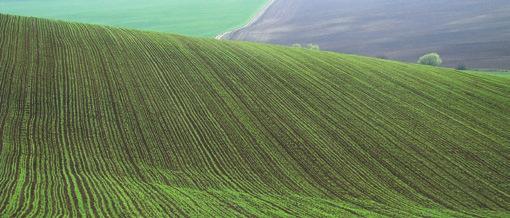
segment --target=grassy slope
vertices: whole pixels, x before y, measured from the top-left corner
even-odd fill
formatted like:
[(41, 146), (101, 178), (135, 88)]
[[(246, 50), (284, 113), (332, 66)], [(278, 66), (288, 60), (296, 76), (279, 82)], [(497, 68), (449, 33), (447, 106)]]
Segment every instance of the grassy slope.
[(499, 77), (510, 78), (510, 71), (499, 71), (481, 70), (466, 70), (462, 72), (473, 74), (476, 75), (484, 76), (488, 76), (490, 77), (495, 76)]
[(330, 53), (247, 43), (229, 42), (50, 21), (39, 19), (0, 15), (0, 191), (0, 215), (75, 215), (79, 214), (153, 216), (164, 214), (191, 215), (280, 215), (323, 216), (327, 215), (396, 216), (508, 216), (510, 208), (510, 116), (510, 81), (464, 74), (451, 70)]
[(227, 31), (242, 26), (268, 1), (264, 0), (153, 0), (146, 1), (126, 0), (32, 0), (0, 0), (0, 13), (7, 13), (20, 15), (41, 17), (107, 25), (156, 31), (177, 33), (189, 35), (213, 37)]

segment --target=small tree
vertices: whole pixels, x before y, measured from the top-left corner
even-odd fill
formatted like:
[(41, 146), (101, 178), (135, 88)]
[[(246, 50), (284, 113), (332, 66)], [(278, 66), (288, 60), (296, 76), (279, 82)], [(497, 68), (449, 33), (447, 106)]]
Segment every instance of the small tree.
[(458, 70), (467, 70), (467, 68), (464, 64), (460, 64), (455, 68)]
[(308, 44), (307, 47), (308, 49), (313, 50), (320, 50), (320, 49), (319, 45), (315, 44)]
[(292, 44), (292, 47), (298, 48), (302, 48), (302, 45), (298, 43), (294, 43), (296, 44)]
[(418, 59), (418, 63), (420, 64), (434, 66), (438, 66), (442, 64), (442, 59), (441, 59), (439, 54), (435, 53), (430, 53), (423, 56)]

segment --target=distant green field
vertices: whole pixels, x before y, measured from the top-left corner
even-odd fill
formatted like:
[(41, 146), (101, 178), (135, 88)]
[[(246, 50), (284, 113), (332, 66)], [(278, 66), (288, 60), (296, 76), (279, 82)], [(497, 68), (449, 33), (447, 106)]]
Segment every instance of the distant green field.
[(510, 71), (499, 71), (481, 70), (466, 70), (462, 72), (464, 72), (472, 74), (481, 75), (488, 75), (501, 77), (510, 78)]
[(4, 13), (58, 19), (88, 23), (100, 24), (164, 32), (178, 33), (188, 35), (212, 37), (234, 28), (241, 26), (249, 20), (268, 1), (264, 0), (153, 0), (146, 1), (124, 0), (42, 0), (0, 0), (0, 13)]
[(86, 214), (97, 217), (502, 217), (510, 217), (510, 81), (504, 78), (474, 75), (447, 69), (349, 55), (270, 45), (199, 38), (5, 15), (0, 15), (0, 217), (79, 217)]

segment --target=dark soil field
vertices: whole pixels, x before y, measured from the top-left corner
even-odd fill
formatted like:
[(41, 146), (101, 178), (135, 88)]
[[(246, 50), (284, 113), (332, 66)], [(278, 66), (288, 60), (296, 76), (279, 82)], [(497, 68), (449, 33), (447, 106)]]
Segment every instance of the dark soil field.
[(324, 50), (329, 50), (341, 52), (383, 57), (411, 62), (415, 62), (422, 54), (430, 52), (437, 52), (441, 54), (444, 60), (444, 65), (454, 67), (460, 64), (473, 68), (510, 69), (510, 0), (431, 0), (427, 1), (419, 0), (394, 0), (390, 1), (370, 0), (277, 0), (259, 20), (249, 27), (229, 35), (230, 39), (275, 43), (287, 45), (298, 43), (304, 44), (311, 43), (318, 44)]

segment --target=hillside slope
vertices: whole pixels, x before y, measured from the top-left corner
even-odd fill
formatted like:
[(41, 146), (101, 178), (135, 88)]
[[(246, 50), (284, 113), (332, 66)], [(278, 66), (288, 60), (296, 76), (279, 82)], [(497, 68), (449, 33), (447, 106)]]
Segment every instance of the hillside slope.
[(248, 41), (265, 42), (287, 45), (297, 43), (306, 44), (310, 43), (317, 44), (324, 50), (372, 56), (383, 56), (390, 59), (401, 60), (414, 63), (424, 54), (437, 51), (443, 57), (443, 65), (454, 67), (462, 64), (470, 68), (510, 69), (510, 1), (506, 0), (394, 0), (390, 1), (370, 0), (275, 0), (275, 2), (256, 23), (226, 36), (225, 38)]
[(75, 216), (85, 213), (98, 216), (144, 216), (153, 217), (172, 214), (182, 216), (329, 216), (510, 216), (510, 79), (477, 76), (446, 69), (434, 68), (339, 54), (248, 43), (226, 42), (39, 19), (0, 15), (0, 214), (11, 216)]

